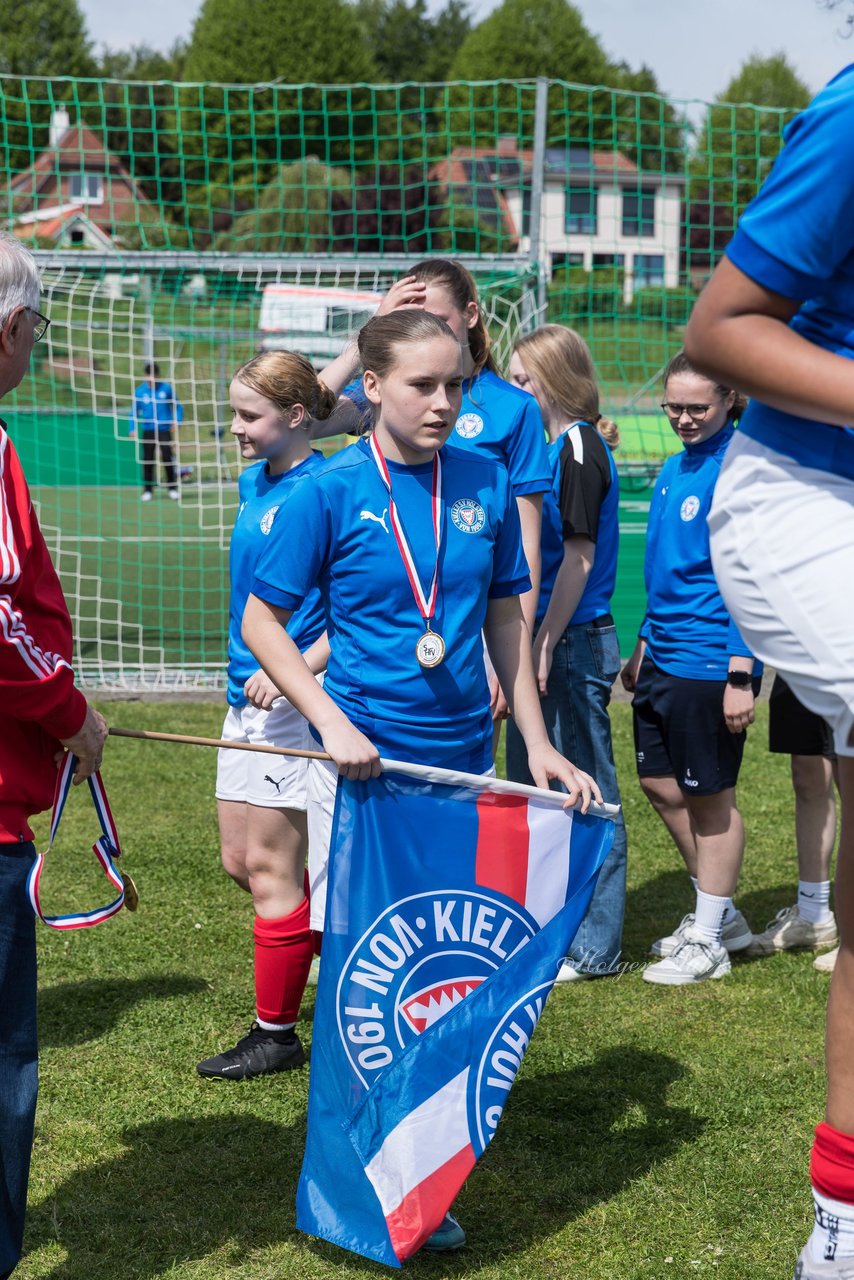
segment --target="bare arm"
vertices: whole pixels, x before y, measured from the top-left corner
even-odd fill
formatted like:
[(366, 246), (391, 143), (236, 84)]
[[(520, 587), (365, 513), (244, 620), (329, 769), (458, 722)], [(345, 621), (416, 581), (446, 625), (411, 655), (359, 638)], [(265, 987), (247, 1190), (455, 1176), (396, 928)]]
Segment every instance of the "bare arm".
[(532, 585), (531, 590), (521, 597), (522, 610), (530, 633), (533, 633), (541, 581), (541, 534), (543, 493), (519, 495), (516, 500), (520, 520), (523, 548), (528, 567)]
[(583, 593), (595, 559), (596, 547), (594, 542), (586, 536), (576, 535), (564, 541), (564, 557), (557, 575), (547, 610), (534, 644), (534, 667), (540, 694), (545, 695), (555, 647), (569, 624)]
[(285, 629), (291, 613), (270, 605), (251, 593), (244, 612), (242, 632), (243, 639), (271, 681), (320, 733), (324, 748), (334, 760), (343, 776), (356, 780), (380, 775), (379, 754), (373, 745), (349, 720), (319, 685), (300, 651)]
[(704, 373), (784, 411), (842, 427), (854, 421), (854, 363), (811, 343), (788, 328), (788, 323), (801, 304), (770, 291), (750, 279), (726, 257), (719, 264), (695, 306), (686, 331), (685, 348), (689, 359)]
[(502, 687), (508, 691), (514, 711), (514, 718), (527, 747), (529, 769), (536, 785), (547, 789), (549, 778), (559, 779), (566, 787), (568, 792), (567, 808), (578, 801), (585, 812), (592, 798), (601, 804), (602, 798), (594, 780), (561, 756), (549, 742), (542, 715), (532, 664), (530, 638), (522, 613), (518, 597), (513, 596), (489, 601), (484, 629), (488, 650)]
[(621, 682), (627, 692), (635, 692), (637, 679), (646, 649), (646, 642), (643, 638), (639, 637), (633, 652), (623, 668), (620, 675)]

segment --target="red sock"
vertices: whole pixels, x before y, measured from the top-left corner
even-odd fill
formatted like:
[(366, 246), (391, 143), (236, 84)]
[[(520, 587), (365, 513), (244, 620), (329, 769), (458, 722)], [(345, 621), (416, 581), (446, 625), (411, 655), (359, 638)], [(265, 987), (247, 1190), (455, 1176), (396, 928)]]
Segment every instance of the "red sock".
[(256, 916), (254, 926), (255, 983), (257, 1015), (263, 1022), (286, 1025), (296, 1023), (314, 951), (308, 899), (306, 897), (297, 909), (285, 917), (269, 920)]
[(854, 1204), (854, 1136), (840, 1132), (824, 1122), (816, 1127), (810, 1167), (811, 1181), (816, 1190), (828, 1198), (848, 1204)]

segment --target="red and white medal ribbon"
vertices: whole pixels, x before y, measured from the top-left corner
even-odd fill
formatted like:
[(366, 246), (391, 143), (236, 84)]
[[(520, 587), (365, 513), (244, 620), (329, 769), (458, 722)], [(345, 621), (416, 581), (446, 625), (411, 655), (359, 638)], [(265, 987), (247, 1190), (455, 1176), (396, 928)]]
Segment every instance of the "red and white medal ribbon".
[(389, 512), (394, 535), (413, 594), (428, 631), (430, 621), (434, 616), (438, 592), (439, 565), (442, 533), (442, 463), (438, 452), (434, 455), (433, 462), (431, 509), (436, 551), (436, 560), (429, 595), (425, 595), (411, 551), (393, 497), (390, 473), (386, 461), (376, 440), (376, 436), (372, 434), (369, 439), (369, 445), (376, 465), (389, 496)]
[(91, 846), (108, 879), (118, 891), (118, 896), (106, 906), (88, 912), (55, 916), (45, 916), (40, 905), (40, 881), (46, 857), (52, 848), (72, 783), (76, 757), (68, 753), (59, 772), (53, 805), (48, 849), (38, 855), (28, 877), (27, 892), (34, 911), (44, 923), (53, 928), (63, 930), (82, 928), (95, 925), (117, 914), (125, 903), (125, 886), (122, 876), (114, 865), (113, 859), (121, 856), (120, 841), (99, 771), (87, 779), (103, 835)]

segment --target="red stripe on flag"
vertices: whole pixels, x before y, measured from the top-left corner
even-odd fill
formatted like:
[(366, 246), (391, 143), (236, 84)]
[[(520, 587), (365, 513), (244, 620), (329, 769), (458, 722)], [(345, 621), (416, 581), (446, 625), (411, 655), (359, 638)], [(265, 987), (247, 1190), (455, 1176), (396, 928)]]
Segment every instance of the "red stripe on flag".
[(496, 890), (520, 903), (525, 904), (528, 869), (529, 831), (527, 817), (527, 802), (526, 797), (485, 793), (477, 798), (478, 833), (475, 880), (479, 886)]
[(432, 1232), (436, 1230), (476, 1161), (472, 1145), (468, 1144), (412, 1189), (386, 1219), (392, 1247), (399, 1260), (404, 1261), (418, 1251)]

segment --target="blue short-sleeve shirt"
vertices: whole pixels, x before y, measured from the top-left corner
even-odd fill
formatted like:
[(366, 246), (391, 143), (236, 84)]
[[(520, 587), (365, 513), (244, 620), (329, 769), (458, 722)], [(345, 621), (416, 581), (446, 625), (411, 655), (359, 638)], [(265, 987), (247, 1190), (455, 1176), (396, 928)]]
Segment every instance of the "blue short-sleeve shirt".
[[(426, 670), (418, 664), (414, 648), (425, 627), (409, 583), (389, 519), (388, 495), (365, 440), (357, 442), (300, 485), (289, 500), (287, 527), (274, 530), (256, 571), (252, 592), (275, 606), (296, 609), (317, 584), (326, 610), (331, 651), (324, 689), (385, 756), (481, 773), (490, 766), (492, 729), (481, 636), (489, 599), (520, 594), (530, 589), (516, 506), (504, 468), (486, 459), (475, 458), (450, 444), (443, 446), (443, 532), (437, 605), (431, 626), (446, 642), (446, 656), (440, 666)], [(431, 514), (432, 465), (408, 467), (388, 462), (393, 492), (426, 595), (436, 557)]]
[[(284, 509), (286, 501), (303, 478), (326, 464), (323, 456), (316, 452), (307, 459), (282, 475), (270, 475), (266, 462), (259, 462), (243, 471), (239, 480), (239, 505), (231, 540), (229, 556), (230, 590), (227, 678), (227, 701), (234, 706), (244, 706), (247, 702), (243, 689), (246, 680), (258, 670), (259, 664), (242, 640), (241, 629), (246, 601), (251, 590), (257, 563), (267, 545), (274, 527), (278, 525), (278, 536), (286, 538), (290, 518)], [(303, 652), (325, 631), (325, 619), (320, 593), (316, 589), (307, 595), (305, 600), (289, 621), (287, 630)]]
[[(786, 128), (784, 146), (760, 192), (745, 211), (726, 254), (738, 268), (764, 288), (801, 303), (789, 326), (807, 340), (846, 358), (854, 358), (854, 64), (838, 74)], [(854, 432), (824, 423), (814, 423), (753, 400), (740, 423), (740, 430), (801, 463), (854, 478)]]

